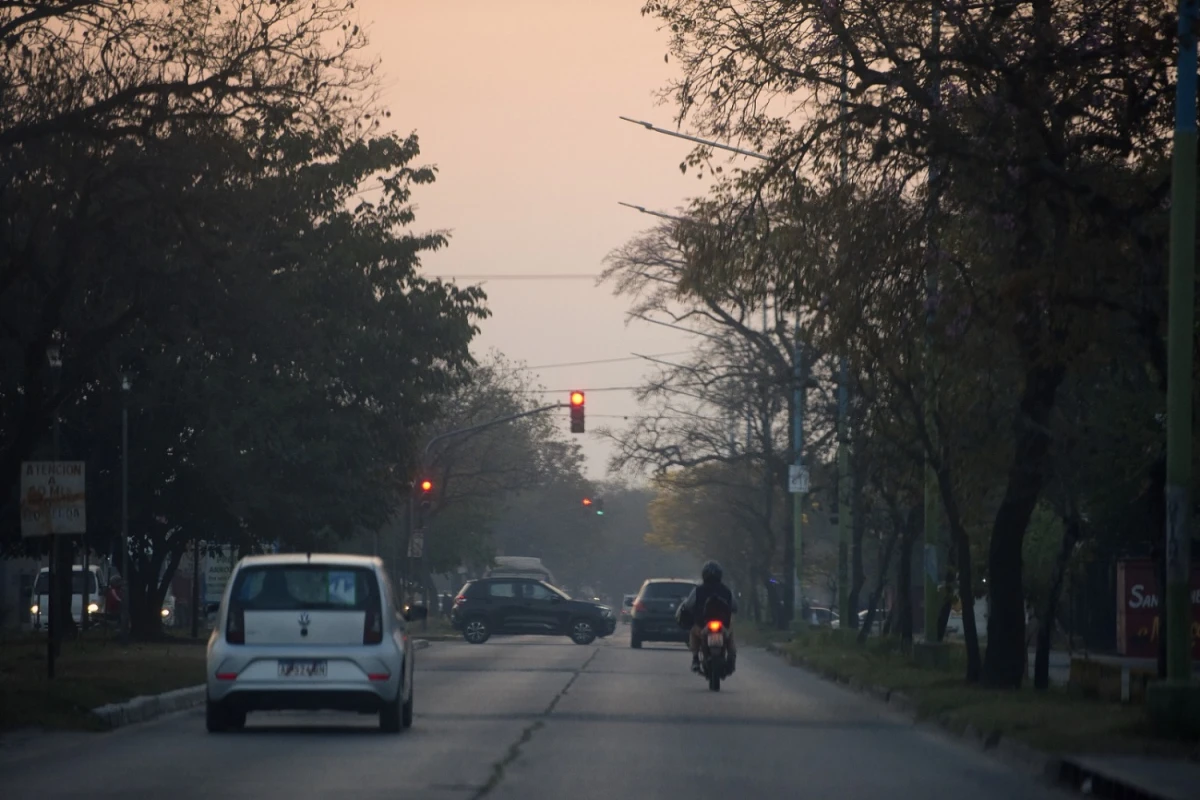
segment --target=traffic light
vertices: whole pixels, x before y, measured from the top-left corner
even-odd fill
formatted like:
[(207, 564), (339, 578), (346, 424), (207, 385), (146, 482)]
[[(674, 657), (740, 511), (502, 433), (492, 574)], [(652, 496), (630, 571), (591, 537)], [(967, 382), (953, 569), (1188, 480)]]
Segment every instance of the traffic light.
[(581, 433), (585, 432), (585, 397), (583, 392), (577, 390), (570, 393), (570, 431), (573, 433)]
[(604, 505), (603, 498), (597, 498), (594, 502), (595, 513), (599, 516), (604, 516)]
[(432, 503), (432, 494), (433, 486), (432, 481), (428, 479), (423, 479), (419, 485), (421, 496), (420, 508), (424, 511), (428, 511)]
[(582, 501), (582, 504), (585, 508), (593, 506), (593, 501), (589, 498), (585, 497)]

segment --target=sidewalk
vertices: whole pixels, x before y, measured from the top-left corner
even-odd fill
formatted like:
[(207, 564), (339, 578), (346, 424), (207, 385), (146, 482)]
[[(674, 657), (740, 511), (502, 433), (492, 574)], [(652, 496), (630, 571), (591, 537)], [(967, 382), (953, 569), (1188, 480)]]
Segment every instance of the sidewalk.
[(1060, 781), (1083, 793), (1106, 798), (1125, 798), (1129, 800), (1197, 800), (1200, 796), (1200, 762), (1145, 756), (1096, 756), (1081, 755), (1063, 757), (1059, 777)]

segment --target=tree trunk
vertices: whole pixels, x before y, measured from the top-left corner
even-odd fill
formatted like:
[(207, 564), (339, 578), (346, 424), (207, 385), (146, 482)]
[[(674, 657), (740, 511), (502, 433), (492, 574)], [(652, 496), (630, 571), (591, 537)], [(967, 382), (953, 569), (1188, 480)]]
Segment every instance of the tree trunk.
[[(1166, 630), (1166, 569), (1164, 532), (1166, 527), (1165, 490), (1166, 473), (1165, 452), (1152, 463), (1149, 472), (1149, 486), (1146, 493), (1150, 522), (1150, 554), (1153, 561), (1157, 586), (1157, 595), (1160, 599), (1156, 614), (1160, 632)], [(1166, 638), (1159, 635), (1156, 656), (1157, 677), (1161, 680), (1165, 680), (1167, 676), (1167, 657)]]
[(1044, 468), (1050, 443), (1047, 423), (1065, 370), (1059, 365), (1043, 366), (1037, 365), (1027, 368), (1017, 417), (1014, 423), (1014, 447), (1005, 493), (995, 517), (989, 551), (989, 584), (990, 614), (988, 624), (988, 645), (984, 670), (984, 683), (995, 688), (1019, 688), (1024, 677), (1027, 655), (1024, 632), (1025, 614), (1022, 572), (1022, 544), (1031, 514), (1041, 494)]
[[(937, 480), (952, 538), (952, 546), (956, 559), (958, 594), (962, 610), (963, 632), (967, 653), (967, 667), (966, 680), (971, 683), (979, 682), (982, 665), (974, 612), (974, 600), (970, 541), (962, 521), (962, 517), (946, 462), (941, 459), (936, 472)], [(944, 640), (945, 626), (939, 617), (939, 641)]]
[(1063, 518), (1063, 536), (1061, 546), (1053, 570), (1044, 612), (1038, 627), (1034, 671), (1034, 689), (1041, 691), (1049, 689), (1049, 658), (1058, 602), (1063, 583), (1076, 545), (1082, 534), (1080, 519), (1072, 506)]
[[(851, 617), (849, 621), (852, 627), (857, 627), (858, 615), (860, 608), (860, 595), (866, 582), (866, 578), (863, 560), (863, 540), (865, 529), (865, 522), (862, 505), (862, 491), (857, 491), (852, 494), (851, 503), (851, 584), (849, 594), (849, 608)], [(887, 546), (894, 547), (894, 541)], [(881, 571), (881, 578), (887, 573)]]
[(873, 626), (876, 612), (886, 584), (892, 556), (898, 541), (903, 535), (903, 521), (893, 520), (893, 530), (887, 541), (881, 558), (876, 586), (870, 597), (870, 601), (863, 624), (857, 635), (857, 640), (859, 644), (865, 643)]
[(899, 626), (902, 648), (906, 652), (911, 652), (913, 639), (912, 567), (913, 549), (917, 538), (915, 533), (923, 524), (923, 503), (912, 506), (906, 521), (899, 568), (897, 592), (899, 606), (897, 622)]

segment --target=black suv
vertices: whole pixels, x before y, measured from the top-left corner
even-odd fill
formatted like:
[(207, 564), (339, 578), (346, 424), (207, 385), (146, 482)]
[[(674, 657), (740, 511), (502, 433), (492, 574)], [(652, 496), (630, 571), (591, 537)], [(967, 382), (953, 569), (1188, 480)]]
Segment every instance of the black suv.
[(599, 637), (606, 637), (615, 630), (616, 617), (609, 607), (595, 603), (573, 600), (564, 592), (542, 581), (523, 578), (494, 577), (468, 581), (455, 599), (451, 614), (451, 624), (471, 644), (483, 644), (493, 633), (506, 634), (566, 635), (577, 644), (587, 645)]
[(676, 610), (697, 586), (696, 582), (683, 579), (648, 579), (643, 585), (632, 603), (631, 624), (631, 647), (639, 649), (644, 641), (688, 642), (688, 630), (679, 627), (675, 617)]

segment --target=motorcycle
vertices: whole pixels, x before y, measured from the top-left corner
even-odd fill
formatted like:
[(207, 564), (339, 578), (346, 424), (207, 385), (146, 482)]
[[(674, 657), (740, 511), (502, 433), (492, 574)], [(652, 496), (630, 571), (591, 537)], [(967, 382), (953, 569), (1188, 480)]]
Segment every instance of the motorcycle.
[(710, 691), (720, 691), (721, 681), (731, 675), (733, 664), (728, 652), (728, 627), (720, 620), (714, 619), (708, 621), (701, 639), (701, 675), (708, 679)]
[[(734, 671), (734, 659), (729, 652), (729, 625), (731, 621), (731, 609), (722, 602), (710, 600), (708, 605), (701, 617), (704, 629), (700, 641), (700, 675), (707, 680), (711, 691), (720, 691), (721, 681), (729, 677)], [(681, 628), (690, 629), (693, 624), (693, 610), (681, 605), (676, 613), (676, 619)]]

